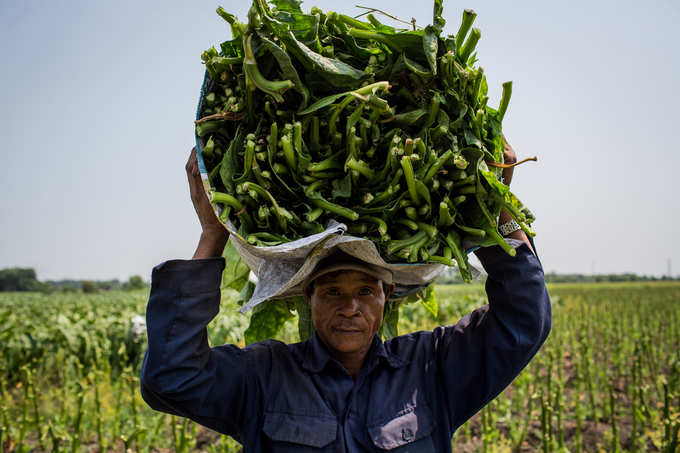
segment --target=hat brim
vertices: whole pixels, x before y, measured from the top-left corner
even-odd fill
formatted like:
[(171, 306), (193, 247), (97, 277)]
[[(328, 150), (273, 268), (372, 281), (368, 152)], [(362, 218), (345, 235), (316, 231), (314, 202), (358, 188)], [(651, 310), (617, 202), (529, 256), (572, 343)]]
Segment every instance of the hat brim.
[(337, 251), (319, 263), (312, 273), (304, 280), (302, 287), (305, 288), (312, 282), (323, 275), (339, 270), (354, 270), (362, 272), (372, 276), (389, 285), (393, 283), (394, 277), (394, 271), (363, 261), (342, 251)]

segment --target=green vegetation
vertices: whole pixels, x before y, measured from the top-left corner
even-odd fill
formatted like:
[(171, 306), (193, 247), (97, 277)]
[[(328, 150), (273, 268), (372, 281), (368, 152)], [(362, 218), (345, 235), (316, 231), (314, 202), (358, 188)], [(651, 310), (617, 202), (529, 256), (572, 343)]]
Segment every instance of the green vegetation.
[(81, 291), (85, 293), (125, 290), (129, 291), (142, 289), (148, 286), (139, 275), (132, 275), (127, 282), (121, 282), (117, 279), (108, 281), (76, 280), (46, 281), (44, 282), (38, 281), (35, 270), (31, 268), (7, 268), (0, 270), (0, 292), (12, 292), (23, 291), (32, 292), (39, 291), (48, 294), (56, 292), (69, 293), (73, 293)]
[(546, 274), (546, 283), (586, 283), (615, 282), (652, 282), (660, 280), (663, 281), (676, 281), (680, 280), (678, 277), (674, 278), (667, 275), (660, 277), (632, 274), (633, 273), (619, 274), (597, 274), (593, 275), (575, 274), (556, 274), (555, 272)]
[(321, 232), (329, 219), (346, 222), (349, 234), (374, 241), (382, 257), (388, 262), (456, 264), (466, 282), (472, 279), (462, 241), (465, 236), (478, 245), (501, 245), (511, 256), (516, 252), (497, 234), (497, 218), (504, 208), (529, 235), (535, 235), (529, 225), (535, 218), (500, 179), (505, 166), (502, 120), (510, 99), (511, 83), (504, 84), (499, 110), (489, 107), (488, 86), (483, 68), (476, 66), (475, 48), (481, 32), (471, 27), (477, 14), (466, 10), (458, 35), (444, 36), (443, 1), (435, 0), (431, 26), (401, 30), (380, 23), (373, 14), (358, 19), (315, 8), (307, 15), (296, 0), (254, 1), (243, 23), (220, 7), (216, 12), (230, 24), (232, 39), (202, 53), (207, 72), (206, 91), (196, 123), (196, 134), (211, 186), (211, 202), (219, 206), (221, 221), (230, 220), (241, 236), (257, 247), (277, 245)]
[[(454, 451), (503, 452), (677, 452), (680, 420), (680, 282), (576, 284), (548, 285), (554, 306), (554, 330), (541, 351), (513, 385), (456, 433)], [(51, 294), (13, 292), (0, 294), (0, 441), (4, 452), (53, 451), (118, 451), (149, 452), (156, 450), (183, 452), (198, 450), (213, 452), (237, 452), (239, 446), (232, 440), (209, 431), (189, 421), (153, 412), (143, 402), (138, 391), (138, 373), (146, 339), (137, 317), (144, 314), (148, 293), (144, 290), (124, 292)], [(438, 285), (436, 292), (438, 307), (437, 319), (422, 303), (402, 306), (399, 321), (400, 333), (456, 322), (461, 316), (486, 302), (482, 285)], [(249, 318), (237, 314), (236, 292), (224, 293), (222, 311), (209, 327), (210, 344), (236, 343), (242, 345)], [(279, 335), (284, 341), (297, 341), (297, 326), (288, 321)]]
[[(593, 275), (577, 274), (559, 274), (552, 272), (545, 275), (546, 283), (570, 283), (575, 284), (602, 283), (633, 282), (680, 281), (680, 277), (671, 277), (666, 275), (659, 277), (651, 275), (641, 275), (629, 273), (621, 274), (597, 274)], [(436, 280), (436, 284), (461, 284), (465, 283), (455, 269), (448, 268)], [(484, 283), (487, 274), (483, 274), (472, 283)]]
[(38, 291), (43, 289), (43, 285), (37, 280), (35, 270), (30, 268), (10, 268), (0, 270), (0, 291)]

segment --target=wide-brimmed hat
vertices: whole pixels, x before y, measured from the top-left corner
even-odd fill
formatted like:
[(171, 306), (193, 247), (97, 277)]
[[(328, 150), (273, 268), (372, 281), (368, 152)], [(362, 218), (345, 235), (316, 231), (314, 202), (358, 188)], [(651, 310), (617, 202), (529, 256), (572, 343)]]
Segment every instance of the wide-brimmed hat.
[[(390, 282), (396, 286), (390, 294), (389, 300), (396, 300), (413, 295), (430, 285), (446, 266), (438, 263), (419, 263), (397, 264), (384, 262), (375, 243), (366, 239), (343, 234), (347, 229), (346, 225), (330, 219), (326, 224), (323, 232), (276, 246), (258, 247), (248, 243), (245, 239), (239, 236), (234, 226), (228, 220), (228, 229), (230, 233), (230, 241), (242, 259), (256, 276), (256, 286), (251, 298), (239, 309), (239, 313), (246, 313), (264, 301), (299, 296), (304, 296), (305, 284), (317, 277), (321, 263), (340, 250), (367, 265), (390, 271), (394, 277)], [(374, 268), (362, 266), (361, 271), (366, 271)], [(387, 274), (383, 274), (382, 281), (387, 280)]]
[(328, 273), (339, 270), (355, 270), (363, 272), (377, 278), (388, 285), (393, 283), (394, 277), (394, 273), (392, 270), (373, 264), (366, 262), (347, 253), (341, 250), (338, 250), (333, 253), (318, 263), (310, 275), (303, 281), (302, 288), (306, 288), (309, 284), (317, 278)]

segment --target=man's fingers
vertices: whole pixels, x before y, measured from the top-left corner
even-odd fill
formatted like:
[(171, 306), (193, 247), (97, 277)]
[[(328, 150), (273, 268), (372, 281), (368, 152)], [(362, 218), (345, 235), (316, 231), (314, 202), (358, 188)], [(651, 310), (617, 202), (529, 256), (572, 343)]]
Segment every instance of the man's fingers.
[(185, 167), (187, 173), (190, 173), (193, 168), (197, 163), (197, 154), (196, 147), (194, 147), (191, 152), (189, 158)]
[(187, 162), (186, 167), (187, 176), (189, 180), (190, 186), (196, 183), (200, 183), (200, 170), (198, 164), (196, 148), (194, 147)]
[[(504, 163), (508, 164), (512, 164), (516, 163), (517, 159), (516, 155), (512, 147), (507, 141), (507, 139), (503, 135), (504, 143)], [(504, 184), (509, 186), (512, 180), (513, 173), (514, 167), (504, 168), (502, 172), (502, 181)]]

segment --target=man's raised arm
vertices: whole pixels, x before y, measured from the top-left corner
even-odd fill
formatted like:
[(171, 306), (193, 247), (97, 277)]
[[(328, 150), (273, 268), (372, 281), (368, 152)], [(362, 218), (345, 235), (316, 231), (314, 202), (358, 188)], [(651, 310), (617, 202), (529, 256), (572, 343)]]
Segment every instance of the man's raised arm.
[[(454, 430), (504, 390), (526, 366), (538, 351), (546, 339), (551, 329), (552, 320), (550, 300), (546, 289), (543, 270), (535, 252), (532, 242), (521, 229), (505, 236), (509, 243), (516, 251), (516, 256), (511, 257), (499, 246), (481, 248), (475, 252), (487, 273), (486, 290), (489, 304), (464, 317), (455, 325), (439, 330), (439, 354), (441, 371)], [(512, 162), (516, 160), (513, 149), (506, 143), (505, 162)], [(502, 212), (498, 222), (502, 224), (512, 219), (506, 212)], [(504, 183), (509, 184), (512, 177), (511, 167), (504, 175)]]
[(211, 206), (204, 189), (199, 169), (197, 157), (197, 150), (194, 148), (186, 165), (186, 169), (190, 188), (191, 199), (202, 227), (202, 231), (199, 243), (192, 259), (199, 259), (217, 257), (221, 256), (229, 237), (229, 233), (216, 216)]
[(186, 167), (193, 203), (202, 227), (202, 232), (193, 260), (169, 260), (153, 269), (152, 286), (146, 315), (147, 319), (148, 346), (141, 373), (141, 393), (147, 403), (157, 410), (189, 418), (216, 431), (237, 437), (249, 415), (244, 403), (247, 397), (250, 404), (257, 401), (257, 393), (249, 376), (252, 366), (250, 352), (231, 345), (209, 348), (206, 325), (219, 313), (221, 294), (220, 285), (225, 262), (221, 256), (229, 235), (214, 213), (203, 188), (194, 149)]

